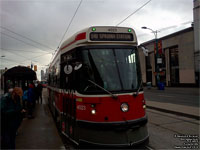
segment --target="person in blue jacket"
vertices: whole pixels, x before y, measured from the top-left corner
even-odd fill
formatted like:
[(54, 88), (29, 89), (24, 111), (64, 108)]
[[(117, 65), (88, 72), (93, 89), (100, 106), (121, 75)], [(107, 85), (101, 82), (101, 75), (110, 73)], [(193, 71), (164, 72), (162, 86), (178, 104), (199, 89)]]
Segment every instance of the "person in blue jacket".
[(22, 98), (23, 106), (24, 109), (28, 108), (27, 107), (27, 103), (26, 105), (28, 98), (28, 88), (26, 87), (25, 86)]
[(29, 84), (29, 87), (27, 95), (28, 97), (27, 101), (28, 115), (29, 120), (30, 119), (35, 118), (33, 117), (33, 113), (34, 103), (35, 99), (34, 86), (33, 84)]
[(22, 108), (20, 101), (21, 97), (23, 93), (22, 89), (18, 87), (15, 87), (12, 92), (8, 93), (7, 93), (2, 97), (0, 101), (1, 105), (1, 148), (4, 149), (15, 149), (15, 141), (17, 129), (18, 129), (20, 125), (23, 118), (22, 117), (22, 113), (26, 111), (23, 109)]

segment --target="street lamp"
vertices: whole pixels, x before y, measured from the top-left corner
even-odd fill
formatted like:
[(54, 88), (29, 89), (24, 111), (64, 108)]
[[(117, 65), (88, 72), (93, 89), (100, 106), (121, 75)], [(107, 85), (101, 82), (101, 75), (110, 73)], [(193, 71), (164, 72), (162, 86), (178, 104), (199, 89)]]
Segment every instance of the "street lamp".
[(1, 55), (1, 63), (3, 67), (3, 58), (7, 57), (5, 55)]
[[(156, 71), (157, 83), (161, 82), (160, 81), (159, 72), (158, 57), (159, 59), (158, 46), (157, 34), (159, 31), (158, 30), (154, 30), (150, 28), (144, 26), (140, 28), (145, 29), (151, 30), (155, 37), (156, 47), (156, 57), (155, 61), (156, 65)], [(158, 84), (157, 85), (158, 87)]]

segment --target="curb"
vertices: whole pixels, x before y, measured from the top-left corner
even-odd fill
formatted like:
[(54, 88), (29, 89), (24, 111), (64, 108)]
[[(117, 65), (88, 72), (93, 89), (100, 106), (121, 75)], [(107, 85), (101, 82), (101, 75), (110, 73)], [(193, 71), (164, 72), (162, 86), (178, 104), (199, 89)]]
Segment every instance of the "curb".
[(198, 120), (200, 120), (200, 116), (192, 115), (193, 114), (188, 114), (180, 112), (172, 111), (173, 110), (168, 110), (156, 107), (151, 106), (147, 106), (147, 108), (156, 110), (167, 113), (171, 113), (177, 115), (186, 117)]

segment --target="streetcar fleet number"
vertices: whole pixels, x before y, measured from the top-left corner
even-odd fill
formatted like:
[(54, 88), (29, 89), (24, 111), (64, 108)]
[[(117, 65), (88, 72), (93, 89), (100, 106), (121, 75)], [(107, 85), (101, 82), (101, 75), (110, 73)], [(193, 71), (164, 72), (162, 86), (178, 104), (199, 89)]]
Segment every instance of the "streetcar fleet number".
[(77, 109), (80, 110), (86, 110), (86, 106), (84, 105), (77, 105)]

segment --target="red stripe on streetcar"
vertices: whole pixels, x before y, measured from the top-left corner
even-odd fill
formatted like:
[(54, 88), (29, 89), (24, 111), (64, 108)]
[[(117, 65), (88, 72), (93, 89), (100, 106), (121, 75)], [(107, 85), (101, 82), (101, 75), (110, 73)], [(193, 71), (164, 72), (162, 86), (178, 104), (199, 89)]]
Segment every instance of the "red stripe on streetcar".
[(62, 50), (69, 46), (75, 42), (77, 41), (75, 40), (71, 42), (62, 48), (60, 49)]
[(85, 32), (78, 34), (75, 39), (75, 41), (86, 39), (86, 32)]
[(60, 49), (62, 50), (69, 46), (77, 41), (81, 40), (86, 39), (86, 32), (84, 32), (79, 34), (74, 38), (76, 39), (63, 47)]

